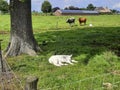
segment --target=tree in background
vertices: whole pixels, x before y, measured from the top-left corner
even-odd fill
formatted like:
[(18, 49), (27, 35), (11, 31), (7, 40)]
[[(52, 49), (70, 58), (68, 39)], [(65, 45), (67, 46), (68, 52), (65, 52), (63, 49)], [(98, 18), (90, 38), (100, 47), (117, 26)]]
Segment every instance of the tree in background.
[(66, 7), (63, 9), (68, 10), (80, 10), (80, 8), (72, 6), (68, 6), (70, 7)]
[(10, 42), (8, 46), (6, 56), (16, 56), (22, 54), (36, 55), (36, 52), (40, 51), (40, 48), (37, 43), (34, 37), (32, 27), (31, 9), (31, 0), (10, 0), (10, 13), (11, 23), (10, 38)]
[(88, 4), (87, 9), (88, 10), (94, 10), (96, 7), (92, 4)]
[(42, 4), (41, 11), (43, 11), (43, 13), (48, 13), (52, 11), (52, 6), (49, 1), (45, 0)]
[(112, 13), (120, 13), (120, 11), (114, 9), (110, 11), (112, 11)]
[(7, 1), (3, 0), (0, 0), (0, 11), (3, 13), (8, 13), (9, 9), (9, 5), (8, 5)]

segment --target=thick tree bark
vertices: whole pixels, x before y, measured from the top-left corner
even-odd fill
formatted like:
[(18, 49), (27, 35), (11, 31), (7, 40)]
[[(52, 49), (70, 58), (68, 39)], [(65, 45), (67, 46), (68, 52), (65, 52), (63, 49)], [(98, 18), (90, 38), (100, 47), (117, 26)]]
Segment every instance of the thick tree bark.
[(40, 48), (37, 43), (34, 37), (32, 27), (31, 9), (31, 0), (24, 0), (24, 2), (21, 0), (10, 0), (10, 8), (11, 24), (11, 32), (10, 43), (9, 43), (7, 51), (6, 56), (15, 56), (19, 55), (23, 53), (31, 55), (36, 55), (36, 52), (40, 51)]

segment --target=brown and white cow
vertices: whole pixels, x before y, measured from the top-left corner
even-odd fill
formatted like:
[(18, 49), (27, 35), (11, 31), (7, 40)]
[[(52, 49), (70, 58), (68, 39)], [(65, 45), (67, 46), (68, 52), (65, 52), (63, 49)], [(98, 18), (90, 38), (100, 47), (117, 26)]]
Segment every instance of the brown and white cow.
[(82, 25), (83, 22), (85, 26), (86, 24), (87, 19), (83, 17), (80, 17), (79, 20), (80, 25)]

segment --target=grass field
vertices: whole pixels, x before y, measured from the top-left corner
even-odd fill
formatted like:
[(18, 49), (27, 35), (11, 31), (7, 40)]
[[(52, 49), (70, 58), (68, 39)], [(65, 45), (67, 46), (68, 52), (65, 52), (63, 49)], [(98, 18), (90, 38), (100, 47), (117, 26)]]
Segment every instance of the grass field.
[[(8, 62), (16, 74), (21, 80), (24, 85), (25, 81), (25, 78), (29, 76), (30, 75), (34, 75), (38, 77), (39, 77), (38, 88), (40, 90), (103, 90), (106, 88), (103, 88), (102, 84), (103, 82), (107, 82), (112, 83), (113, 87), (113, 89), (111, 90), (119, 90), (120, 86), (120, 19), (119, 21), (120, 15), (102, 15), (98, 16), (86, 16), (88, 21), (87, 20), (87, 25), (83, 26), (79, 26), (79, 24), (77, 20), (79, 16), (75, 16), (76, 20), (75, 26), (71, 27), (65, 22), (67, 18), (71, 17), (69, 16), (63, 16), (59, 17), (53, 16), (33, 16), (33, 28), (35, 37), (38, 43), (43, 50), (43, 52), (38, 53), (38, 57), (32, 57), (27, 55), (23, 55), (15, 57), (8, 58)], [(56, 67), (48, 63), (48, 61), (49, 57), (54, 54), (72, 54), (74, 59), (78, 61), (78, 63), (74, 65), (70, 65), (61, 67)], [(0, 39), (3, 39), (2, 45), (2, 49), (4, 50), (9, 40), (10, 22), (10, 20), (9, 15), (1, 15), (0, 18), (0, 31)], [(43, 40), (47, 42), (46, 45), (42, 45)], [(93, 23), (93, 27), (89, 27), (89, 23)]]

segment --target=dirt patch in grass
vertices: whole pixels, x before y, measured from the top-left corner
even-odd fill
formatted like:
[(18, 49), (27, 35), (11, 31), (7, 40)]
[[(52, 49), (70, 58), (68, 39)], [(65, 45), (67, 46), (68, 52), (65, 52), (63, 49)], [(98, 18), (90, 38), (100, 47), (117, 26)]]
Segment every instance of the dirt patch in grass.
[(110, 72), (114, 75), (119, 75), (120, 77), (120, 70), (117, 70)]
[(8, 34), (9, 32), (8, 31), (4, 31), (0, 30), (0, 34)]

